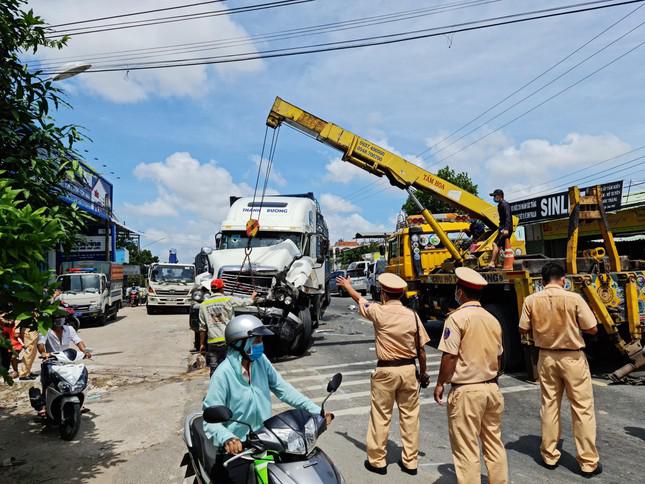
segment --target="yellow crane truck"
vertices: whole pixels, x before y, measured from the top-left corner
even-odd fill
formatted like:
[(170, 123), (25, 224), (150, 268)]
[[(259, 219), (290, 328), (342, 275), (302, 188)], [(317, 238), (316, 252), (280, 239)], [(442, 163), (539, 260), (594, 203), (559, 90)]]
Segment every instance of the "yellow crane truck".
[[(540, 270), (547, 261), (561, 262), (567, 269), (567, 289), (582, 294), (594, 312), (604, 334), (599, 342), (593, 345), (594, 353), (603, 358), (612, 354), (612, 344), (623, 359), (624, 365), (610, 376), (617, 381), (645, 364), (642, 348), (642, 329), (645, 317), (645, 263), (619, 256), (607, 223), (599, 187), (591, 188), (582, 196), (577, 186), (569, 189), (570, 205), (569, 239), (566, 259), (554, 259), (527, 255), (516, 258), (512, 270), (486, 270), (499, 221), (497, 207), (364, 138), (313, 115), (277, 97), (265, 123), (274, 130), (286, 124), (343, 153), (342, 159), (378, 177), (386, 177), (392, 185), (407, 191), (419, 208), (425, 221), (446, 252), (443, 260), (427, 260), (428, 267), (423, 267), (423, 257), (414, 276), (415, 286), (411, 303), (426, 319), (441, 322), (452, 308), (456, 280), (454, 269), (460, 265), (478, 269), (489, 283), (482, 297), (482, 304), (497, 317), (503, 329), (504, 347), (504, 365), (506, 369), (519, 369), (524, 362), (528, 371), (534, 376), (535, 352), (528, 341), (522, 346), (518, 329), (518, 316), (525, 298), (530, 294), (542, 289)], [(454, 241), (433, 215), (418, 202), (414, 190), (427, 192), (452, 206), (458, 211), (482, 222), (487, 227), (482, 235), (467, 247)], [(604, 248), (578, 254), (578, 232), (580, 223), (599, 223), (605, 244)], [(388, 262), (402, 256), (401, 247), (389, 246)], [(518, 217), (513, 217), (514, 229), (518, 226)], [(397, 265), (389, 262), (390, 270)]]

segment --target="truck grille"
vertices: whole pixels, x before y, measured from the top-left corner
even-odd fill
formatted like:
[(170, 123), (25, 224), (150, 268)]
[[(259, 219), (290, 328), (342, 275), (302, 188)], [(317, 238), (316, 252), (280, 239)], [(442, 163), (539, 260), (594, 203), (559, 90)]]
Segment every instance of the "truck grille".
[(88, 311), (90, 306), (88, 305), (72, 305), (73, 309), (77, 311)]
[(273, 278), (273, 274), (267, 275), (267, 274), (232, 271), (223, 271), (220, 277), (225, 282), (225, 287), (224, 291), (228, 293), (250, 295), (254, 291), (261, 295), (266, 295), (271, 287)]
[(185, 297), (189, 296), (190, 291), (188, 290), (175, 290), (159, 289), (155, 289), (155, 294), (159, 296), (180, 296)]

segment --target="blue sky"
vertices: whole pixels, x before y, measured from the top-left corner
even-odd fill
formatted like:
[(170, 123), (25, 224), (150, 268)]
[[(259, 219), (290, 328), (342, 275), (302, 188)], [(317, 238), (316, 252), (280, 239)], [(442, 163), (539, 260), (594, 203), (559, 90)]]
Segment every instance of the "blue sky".
[[(644, 144), (644, 46), (526, 116), (457, 154), (458, 150), (645, 40), (645, 27), (639, 28), (547, 88), (453, 146), (438, 145), (421, 159), (413, 158), (637, 7), (630, 5), (601, 11), (379, 47), (207, 67), (203, 66), (130, 73), (88, 73), (60, 83), (75, 109), (58, 112), (58, 120), (83, 125), (92, 141), (86, 145), (89, 161), (115, 184), (115, 212), (122, 221), (143, 233), (142, 245), (165, 257), (170, 246), (178, 249), (181, 260), (190, 260), (202, 245), (211, 244), (231, 196), (252, 192), (268, 111), (276, 95), (433, 169), (446, 165), (469, 172), (480, 187), (480, 195), (500, 186), (517, 199), (540, 190), (562, 191), (560, 185), (575, 180), (564, 175), (579, 169), (584, 176), (605, 168), (618, 167), (587, 181), (645, 180), (644, 164), (621, 170), (618, 164), (630, 160), (630, 155), (594, 169), (593, 164)], [(320, 198), (334, 238), (351, 238), (356, 231), (392, 229), (404, 194), (338, 160), (338, 153), (290, 129), (281, 130), (270, 187), (273, 193), (314, 192)], [(38, 58), (89, 57), (102, 52), (252, 35), (455, 2), (317, 0), (309, 3), (272, 10), (74, 37), (63, 52), (43, 52)], [(483, 5), (400, 22), (274, 43), (256, 42), (242, 49), (257, 50), (425, 28), (534, 9), (539, 2), (502, 0)], [(78, 2), (74, 0), (35, 0), (29, 4), (51, 24), (134, 11), (133, 3), (123, 0)], [(511, 101), (519, 99), (645, 20), (644, 6)], [(136, 11), (178, 4), (177, 0), (136, 1)], [(543, 0), (539, 8), (568, 4), (566, 0)], [(229, 8), (256, 2), (238, 0), (225, 3)], [(224, 7), (200, 6), (200, 11)]]

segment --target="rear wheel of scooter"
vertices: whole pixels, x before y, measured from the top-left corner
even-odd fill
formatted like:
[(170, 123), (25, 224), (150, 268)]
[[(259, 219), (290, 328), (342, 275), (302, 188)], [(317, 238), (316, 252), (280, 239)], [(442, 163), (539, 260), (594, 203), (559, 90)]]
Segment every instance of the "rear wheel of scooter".
[(307, 308), (301, 310), (298, 315), (302, 322), (302, 330), (296, 337), (291, 348), (291, 353), (296, 356), (303, 356), (313, 343), (313, 325), (310, 310)]
[(60, 435), (63, 440), (70, 441), (74, 439), (80, 427), (81, 414), (80, 409), (80, 403), (67, 403), (63, 409), (63, 418), (60, 424)]

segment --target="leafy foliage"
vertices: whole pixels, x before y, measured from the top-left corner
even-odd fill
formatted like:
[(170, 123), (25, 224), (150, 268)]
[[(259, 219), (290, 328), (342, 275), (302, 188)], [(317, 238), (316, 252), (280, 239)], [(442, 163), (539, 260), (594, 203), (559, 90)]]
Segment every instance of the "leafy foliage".
[(58, 306), (50, 303), (52, 289), (49, 284), (52, 275), (47, 271), (46, 253), (60, 244), (69, 248), (86, 218), (77, 207), (66, 204), (60, 198), (64, 193), (60, 183), (78, 170), (78, 161), (81, 157), (72, 146), (83, 138), (76, 126), (58, 126), (49, 113), (67, 104), (62, 98), (62, 92), (52, 85), (52, 80), (43, 78), (39, 71), (31, 71), (22, 59), (25, 55), (34, 54), (41, 48), (63, 48), (67, 39), (47, 40), (44, 21), (29, 10), (23, 10), (26, 0), (3, 0), (0, 4), (0, 166), (0, 288), (0, 313), (7, 313), (5, 318), (20, 321), (21, 326), (44, 331), (50, 327), (52, 317)]
[[(442, 168), (436, 173), (437, 177), (441, 178), (454, 184), (475, 195), (478, 195), (478, 186), (472, 180), (467, 172), (457, 172), (448, 166)], [(436, 198), (429, 192), (425, 192), (417, 190), (415, 194), (424, 207), (428, 209), (431, 213), (444, 213), (456, 211), (454, 207)], [(416, 214), (420, 213), (419, 208), (409, 196), (402, 208), (407, 214)]]

